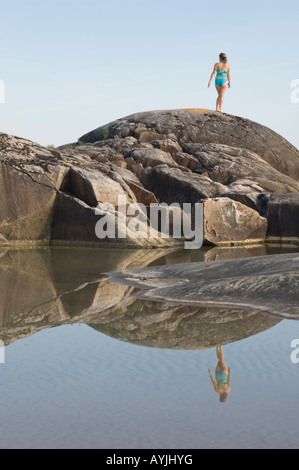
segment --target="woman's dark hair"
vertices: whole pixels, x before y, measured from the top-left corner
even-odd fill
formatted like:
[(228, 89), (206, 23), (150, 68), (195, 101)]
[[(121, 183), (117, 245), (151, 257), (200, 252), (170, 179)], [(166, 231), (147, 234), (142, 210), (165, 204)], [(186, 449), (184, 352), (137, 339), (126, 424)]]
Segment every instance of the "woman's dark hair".
[(224, 53), (220, 53), (219, 57), (221, 61), (224, 61), (222, 62), (227, 63), (228, 60), (226, 54)]

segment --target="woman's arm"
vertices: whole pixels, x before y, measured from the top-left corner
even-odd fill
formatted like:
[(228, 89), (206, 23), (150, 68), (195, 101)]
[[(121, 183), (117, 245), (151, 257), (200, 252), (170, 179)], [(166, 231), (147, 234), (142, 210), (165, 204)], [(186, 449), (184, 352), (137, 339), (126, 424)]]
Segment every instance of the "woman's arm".
[(209, 374), (212, 382), (214, 386), (215, 391), (217, 386), (217, 385), (215, 380), (211, 373), (210, 369), (208, 369)]
[(212, 73), (208, 84), (208, 88), (209, 88), (212, 80), (215, 74), (216, 74), (217, 64), (215, 64), (214, 68)]

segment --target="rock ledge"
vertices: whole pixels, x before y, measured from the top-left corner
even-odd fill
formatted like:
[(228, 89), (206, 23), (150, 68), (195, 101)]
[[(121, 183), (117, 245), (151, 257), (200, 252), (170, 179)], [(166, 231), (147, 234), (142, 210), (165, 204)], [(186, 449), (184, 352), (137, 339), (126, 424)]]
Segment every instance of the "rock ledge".
[[(58, 149), (46, 148), (22, 138), (0, 133), (0, 180), (1, 186), (0, 231), (0, 244), (63, 243), (104, 244), (108, 246), (145, 247), (169, 247), (182, 246), (182, 240), (161, 237), (158, 225), (149, 237), (148, 207), (163, 202), (167, 205), (202, 202), (204, 206), (204, 238), (206, 243), (217, 244), (255, 243), (273, 239), (298, 241), (299, 237), (299, 151), (282, 137), (264, 126), (243, 118), (201, 109), (181, 109), (137, 113), (102, 126), (84, 135), (75, 143), (62, 146)], [(133, 229), (127, 230), (132, 216), (122, 217), (122, 209), (119, 205), (119, 197), (126, 201), (126, 205), (143, 204), (144, 214), (137, 236)], [(95, 229), (97, 222), (104, 216), (108, 222), (114, 220), (119, 233), (126, 233), (123, 238), (98, 238)], [(98, 206), (102, 215), (95, 213)]]

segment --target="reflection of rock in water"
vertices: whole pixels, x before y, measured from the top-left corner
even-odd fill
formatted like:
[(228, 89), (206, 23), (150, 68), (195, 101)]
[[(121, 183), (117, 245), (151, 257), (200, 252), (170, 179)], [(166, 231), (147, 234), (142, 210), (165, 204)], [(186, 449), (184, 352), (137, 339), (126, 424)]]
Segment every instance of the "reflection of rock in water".
[(0, 254), (0, 287), (1, 291), (0, 310), (1, 339), (7, 345), (23, 337), (31, 335), (42, 329), (65, 324), (83, 322), (102, 311), (122, 303), (126, 306), (129, 289), (125, 286), (115, 286), (108, 282), (106, 276), (100, 273), (107, 270), (116, 269), (134, 268), (148, 265), (160, 257), (166, 255), (169, 250), (126, 250), (83, 248), (46, 248), (1, 249)]
[(285, 254), (225, 260), (202, 263), (187, 263), (168, 266), (150, 267), (116, 273), (112, 273), (113, 279), (117, 282), (122, 282), (142, 289), (139, 297), (145, 300), (156, 301), (197, 306), (206, 306), (222, 308), (241, 309), (260, 312), (280, 318), (286, 318), (299, 319), (299, 254)]
[[(208, 347), (233, 341), (252, 335), (271, 327), (279, 321), (250, 311), (245, 312), (237, 309), (180, 306), (139, 300), (134, 297), (135, 288), (119, 283), (113, 284), (103, 272), (130, 270), (157, 264), (171, 264), (177, 262), (205, 260), (211, 251), (194, 252), (170, 250), (125, 250), (65, 247), (61, 248), (8, 249), (0, 251), (0, 286), (1, 290), (0, 309), (1, 340), (7, 345), (46, 328), (73, 323), (85, 323), (102, 332), (118, 339), (142, 345), (163, 348), (196, 349)], [(217, 256), (227, 257), (227, 251), (217, 250)]]
[(120, 309), (114, 310), (112, 315), (95, 323), (88, 324), (93, 328), (117, 339), (147, 347), (177, 349), (203, 349), (234, 342), (266, 330), (277, 324), (280, 320), (265, 316), (259, 313), (238, 310), (183, 306), (144, 301), (137, 299), (125, 312)]

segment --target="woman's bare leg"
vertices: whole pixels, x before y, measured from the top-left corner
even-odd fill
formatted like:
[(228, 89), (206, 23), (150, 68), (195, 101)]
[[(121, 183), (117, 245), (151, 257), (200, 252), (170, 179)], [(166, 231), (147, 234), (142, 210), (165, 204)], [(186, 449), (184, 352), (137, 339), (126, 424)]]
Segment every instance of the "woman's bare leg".
[(216, 370), (223, 370), (226, 374), (228, 371), (227, 366), (224, 359), (224, 355), (223, 351), (222, 346), (217, 346), (216, 349), (216, 354), (218, 359), (218, 363), (216, 367)]
[(220, 87), (217, 87), (221, 90), (219, 90), (218, 103), (218, 111), (223, 112), (222, 107), (223, 107), (224, 97), (228, 87), (228, 82), (227, 82)]
[(220, 109), (220, 99), (221, 87), (216, 85), (215, 85), (218, 95), (216, 102), (216, 111), (219, 111)]

